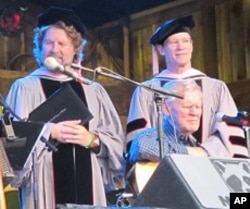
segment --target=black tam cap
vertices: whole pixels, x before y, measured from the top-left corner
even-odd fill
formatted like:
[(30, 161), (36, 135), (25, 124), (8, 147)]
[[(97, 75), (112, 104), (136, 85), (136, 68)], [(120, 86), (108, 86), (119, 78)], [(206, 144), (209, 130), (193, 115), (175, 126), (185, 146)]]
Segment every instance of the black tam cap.
[(167, 37), (176, 33), (182, 32), (186, 32), (190, 33), (195, 24), (194, 23), (192, 16), (193, 15), (189, 15), (189, 16), (182, 17), (177, 19), (174, 19), (167, 21), (157, 28), (156, 30), (150, 38), (150, 44), (152, 45), (161, 44), (165, 41)]
[(86, 28), (85, 27), (80, 19), (75, 13), (73, 10), (63, 9), (65, 8), (56, 7), (52, 6), (39, 15), (38, 14), (38, 19), (37, 26), (40, 27), (54, 24), (59, 21), (63, 21), (67, 26), (73, 26), (77, 31), (81, 33), (82, 36), (84, 36)]

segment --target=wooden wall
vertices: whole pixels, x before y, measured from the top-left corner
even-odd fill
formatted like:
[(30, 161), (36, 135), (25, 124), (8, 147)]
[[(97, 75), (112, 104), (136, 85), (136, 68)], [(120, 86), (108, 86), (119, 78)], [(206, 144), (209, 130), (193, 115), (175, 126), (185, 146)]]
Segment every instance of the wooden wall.
[[(205, 0), (201, 1), (189, 0), (180, 0), (160, 7), (151, 14), (152, 11), (146, 11), (136, 15), (132, 15), (129, 23), (121, 25), (117, 24), (121, 31), (123, 26), (128, 28), (129, 33), (130, 45), (129, 57), (124, 56), (124, 60), (130, 60), (130, 76), (136, 80), (142, 81), (146, 78), (151, 77), (151, 48), (148, 42), (149, 37), (158, 25), (168, 19), (188, 14), (193, 14), (197, 26), (193, 29), (194, 45), (193, 66), (203, 71), (209, 75), (215, 77), (222, 79), (228, 83), (248, 78), (250, 77), (249, 68), (249, 47), (250, 27), (249, 23), (250, 15), (249, 9), (250, 1), (244, 0), (226, 0), (217, 1)], [(102, 27), (99, 32), (101, 34), (105, 33), (105, 27)], [(111, 27), (107, 27), (107, 34)], [(123, 34), (123, 38), (126, 38), (127, 34)], [(161, 59), (162, 67), (165, 67), (163, 63)]]
[[(194, 46), (194, 50), (192, 62), (194, 67), (206, 73), (210, 76), (222, 79), (228, 84), (237, 104), (241, 108), (247, 109), (250, 112), (250, 88), (249, 84), (250, 72), (250, 0), (177, 0), (130, 16), (113, 22), (108, 23), (98, 28), (89, 28), (87, 35), (88, 43), (86, 50), (86, 59), (82, 64), (93, 69), (99, 66), (104, 66), (126, 77), (140, 82), (152, 76), (151, 65), (152, 60), (151, 55), (151, 47), (148, 42), (149, 37), (159, 24), (169, 19), (189, 14), (193, 14), (196, 25), (193, 30)], [(34, 69), (37, 67), (32, 55), (32, 42), (33, 28), (35, 24), (35, 17), (40, 8), (34, 6), (30, 13), (27, 11), (27, 21), (23, 32), (16, 37), (10, 37), (0, 36), (0, 82), (0, 91), (5, 95), (9, 86), (13, 79)], [(122, 81), (118, 81), (98, 75), (98, 81), (102, 83), (107, 89), (117, 108), (122, 118), (126, 119), (127, 111), (130, 98), (134, 86)], [(162, 59), (160, 59), (161, 67), (165, 67)], [(92, 77), (92, 74), (86, 74), (87, 77)]]
[[(109, 45), (109, 47), (115, 49), (121, 53), (114, 54), (109, 54), (115, 59), (123, 60), (123, 66), (119, 66), (112, 62), (113, 66), (108, 65), (115, 71), (137, 81), (142, 81), (152, 76), (151, 64), (152, 60), (151, 53), (151, 47), (148, 42), (149, 37), (157, 27), (161, 23), (168, 19), (189, 14), (193, 14), (196, 25), (192, 32), (194, 41), (194, 50), (192, 62), (194, 67), (204, 72), (209, 76), (221, 79), (227, 83), (239, 109), (250, 111), (250, 55), (249, 51), (250, 43), (250, 0), (245, 0), (179, 0), (156, 8), (133, 15), (128, 19), (113, 22), (95, 30), (96, 37), (100, 37), (99, 45)], [(105, 65), (107, 61), (108, 60), (95, 63), (97, 65)], [(164, 61), (161, 57), (160, 63), (162, 68), (164, 68)], [(127, 87), (124, 91), (129, 94), (132, 92)]]

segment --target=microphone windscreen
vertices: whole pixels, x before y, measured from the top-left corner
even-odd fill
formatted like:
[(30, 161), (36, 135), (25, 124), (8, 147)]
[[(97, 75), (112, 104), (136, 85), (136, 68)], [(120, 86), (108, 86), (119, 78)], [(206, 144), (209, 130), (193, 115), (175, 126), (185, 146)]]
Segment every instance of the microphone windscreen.
[(59, 69), (60, 71), (60, 65), (54, 57), (47, 57), (44, 61), (44, 65), (50, 70), (55, 71), (53, 70), (57, 70)]

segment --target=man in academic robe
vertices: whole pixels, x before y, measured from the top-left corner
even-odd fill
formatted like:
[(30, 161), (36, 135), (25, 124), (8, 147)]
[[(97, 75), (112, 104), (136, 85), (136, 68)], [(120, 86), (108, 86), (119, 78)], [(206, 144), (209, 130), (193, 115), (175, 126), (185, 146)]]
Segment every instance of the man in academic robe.
[[(224, 157), (248, 157), (248, 153), (246, 145), (246, 140), (242, 128), (223, 123), (216, 123), (215, 116), (219, 112), (232, 117), (237, 116), (238, 111), (234, 101), (225, 83), (218, 79), (209, 77), (204, 73), (192, 67), (191, 61), (193, 49), (193, 40), (191, 34), (191, 30), (194, 26), (193, 16), (188, 16), (182, 17), (164, 22), (153, 34), (150, 38), (150, 43), (153, 47), (153, 71), (155, 74), (153, 78), (144, 82), (145, 85), (155, 87), (161, 87), (170, 80), (177, 79), (193, 79), (201, 86), (203, 94), (203, 109), (201, 123), (199, 130), (194, 134), (196, 138), (207, 152), (209, 156)], [(132, 139), (137, 133), (147, 128), (158, 126), (158, 115), (154, 92), (140, 86), (135, 89), (131, 99), (127, 121), (126, 136), (127, 151), (129, 152)], [(162, 55), (165, 59), (167, 68), (158, 73), (159, 64), (158, 66), (158, 54)]]
[[(74, 80), (69, 76), (62, 73), (45, 65), (46, 58), (51, 58), (58, 66), (65, 66), (71, 63), (80, 64), (83, 58), (83, 51), (86, 41), (84, 38), (86, 29), (81, 21), (73, 11), (56, 7), (50, 7), (43, 13), (38, 16), (38, 21), (33, 40), (35, 46), (33, 52), (39, 66), (40, 67), (23, 78), (17, 79), (10, 88), (6, 100), (13, 112), (18, 116), (23, 119), (29, 118), (29, 114), (63, 86), (70, 85), (81, 99), (94, 118), (82, 125), (81, 120), (70, 120), (66, 119), (54, 124), (52, 120), (45, 124), (37, 139), (35, 146), (35, 159), (29, 158), (23, 169), (18, 172), (11, 185), (20, 188), (22, 209), (32, 209), (36, 208), (47, 209), (54, 209), (59, 204), (68, 204), (66, 203), (106, 206), (107, 204), (105, 193), (116, 189), (123, 177), (124, 163), (123, 164), (124, 136), (120, 120), (116, 110), (110, 98), (105, 90), (99, 83), (83, 78), (79, 70), (73, 70), (72, 72), (79, 77), (78, 82)], [(48, 150), (48, 147), (44, 144), (44, 140), (53, 143), (59, 151), (53, 152)]]

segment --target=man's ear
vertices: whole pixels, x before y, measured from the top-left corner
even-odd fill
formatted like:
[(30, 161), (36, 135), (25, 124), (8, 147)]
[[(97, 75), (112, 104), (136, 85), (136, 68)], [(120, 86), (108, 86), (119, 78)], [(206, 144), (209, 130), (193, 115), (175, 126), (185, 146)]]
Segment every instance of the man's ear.
[(163, 45), (158, 44), (157, 46), (156, 44), (156, 48), (158, 52), (161, 56), (164, 56), (163, 48), (164, 49)]
[(193, 40), (191, 40), (191, 53), (193, 53)]
[(165, 115), (170, 115), (170, 107), (164, 102), (162, 105), (162, 110)]

